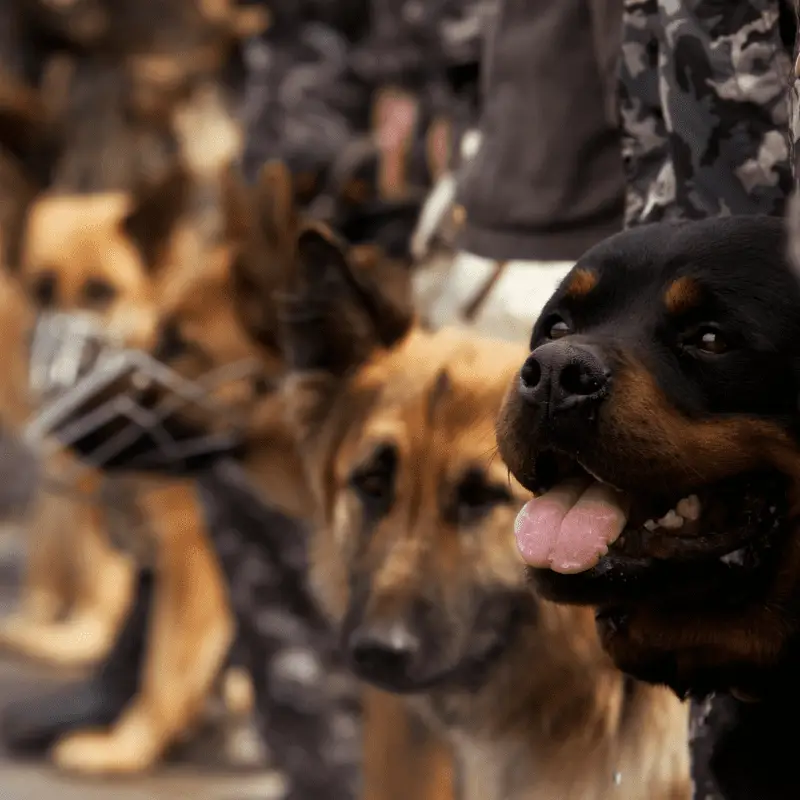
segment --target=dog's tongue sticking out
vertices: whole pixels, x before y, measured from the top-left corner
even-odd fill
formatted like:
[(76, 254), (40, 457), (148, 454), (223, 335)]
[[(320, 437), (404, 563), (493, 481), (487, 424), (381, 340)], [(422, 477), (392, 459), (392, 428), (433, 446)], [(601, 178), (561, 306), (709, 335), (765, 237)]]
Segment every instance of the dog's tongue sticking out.
[(627, 512), (623, 496), (612, 488), (587, 478), (563, 481), (544, 494), (529, 501), (519, 513), (515, 523), (515, 532), (519, 551), (528, 565), (540, 568), (547, 568), (560, 573), (579, 573), (594, 567), (607, 552), (609, 547), (621, 534), (627, 522)]

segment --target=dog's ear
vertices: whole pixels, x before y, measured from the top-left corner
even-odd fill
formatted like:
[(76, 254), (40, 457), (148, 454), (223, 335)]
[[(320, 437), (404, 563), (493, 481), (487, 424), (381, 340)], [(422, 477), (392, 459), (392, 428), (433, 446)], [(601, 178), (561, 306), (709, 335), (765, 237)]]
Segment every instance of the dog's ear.
[(29, 209), (37, 193), (36, 187), (28, 180), (23, 171), (14, 164), (9, 162), (3, 163), (0, 157), (0, 267), (13, 272), (18, 271), (22, 256), (22, 252)]
[[(266, 348), (273, 350), (278, 348), (277, 293), (285, 289), (294, 258), (297, 229), (297, 213), (292, 179), (288, 169), (281, 161), (270, 161), (262, 168), (255, 189), (245, 197), (241, 180), (228, 193), (228, 212), (237, 234), (246, 236), (247, 241), (238, 254), (233, 266), (233, 277), (240, 320), (250, 336)], [(238, 198), (236, 202), (231, 202), (232, 197)]]
[(182, 167), (170, 171), (158, 181), (139, 187), (134, 193), (130, 210), (123, 218), (121, 224), (122, 231), (136, 246), (139, 250), (146, 268), (153, 271), (161, 265), (173, 233), (179, 220), (186, 211), (191, 185), (191, 177)]
[(413, 322), (409, 293), (398, 292), (399, 276), (409, 285), (407, 272), (381, 260), (379, 251), (374, 248), (360, 248), (356, 254), (349, 251), (346, 244), (320, 223), (306, 223), (298, 233), (295, 268), (290, 291), (282, 300), (280, 308), (283, 352), (289, 369), (296, 430), (303, 439), (311, 434), (333, 403), (338, 387), (380, 350), (392, 349), (407, 333)]
[(287, 289), (289, 277), (294, 267), (299, 215), (291, 173), (285, 163), (275, 160), (265, 164), (259, 177), (256, 200), (257, 217), (261, 251), (258, 258), (250, 260), (258, 268), (258, 274), (253, 276), (259, 291), (259, 295), (269, 310), (271, 320), (275, 317), (275, 293)]

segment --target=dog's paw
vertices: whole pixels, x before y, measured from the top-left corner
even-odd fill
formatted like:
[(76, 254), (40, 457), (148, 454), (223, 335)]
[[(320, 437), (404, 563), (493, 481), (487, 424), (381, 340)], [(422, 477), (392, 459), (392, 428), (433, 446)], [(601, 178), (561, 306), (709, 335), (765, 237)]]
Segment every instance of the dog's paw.
[(132, 731), (123, 726), (107, 731), (79, 731), (63, 737), (54, 747), (51, 753), (52, 760), (56, 767), (68, 773), (90, 776), (121, 775), (131, 775), (146, 771), (156, 763), (160, 756), (160, 749), (150, 736), (134, 736)]

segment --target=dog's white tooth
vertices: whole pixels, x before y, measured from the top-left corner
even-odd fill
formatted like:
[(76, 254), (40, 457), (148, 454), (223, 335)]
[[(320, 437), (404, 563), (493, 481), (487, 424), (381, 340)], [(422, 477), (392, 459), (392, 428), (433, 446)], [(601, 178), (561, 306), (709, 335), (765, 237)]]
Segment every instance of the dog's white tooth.
[(697, 495), (692, 494), (687, 497), (680, 500), (676, 506), (676, 510), (679, 515), (685, 519), (692, 521), (699, 519), (701, 512), (701, 504)]
[(660, 527), (671, 530), (680, 528), (684, 523), (684, 518), (677, 513), (674, 509), (670, 509), (662, 518), (657, 521), (657, 523)]
[(658, 526), (658, 525), (653, 519), (649, 519), (644, 522), (643, 527), (650, 531), (654, 531)]
[(744, 564), (745, 556), (745, 548), (740, 549), (727, 554), (720, 557), (720, 561), (729, 565), (738, 565), (740, 566)]

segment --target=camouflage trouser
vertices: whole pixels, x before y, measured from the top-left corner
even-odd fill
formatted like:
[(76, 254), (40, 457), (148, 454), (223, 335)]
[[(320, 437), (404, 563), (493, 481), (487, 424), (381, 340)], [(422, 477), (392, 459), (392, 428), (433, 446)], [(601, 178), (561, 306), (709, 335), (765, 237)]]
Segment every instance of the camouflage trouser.
[(790, 95), (790, 128), (792, 164), (795, 178), (795, 191), (787, 215), (789, 231), (790, 252), (796, 269), (800, 272), (800, 73), (800, 30), (795, 44), (794, 56), (797, 60)]
[(730, 214), (782, 214), (792, 181), (787, 131), (789, 118), (788, 87), (792, 59), (781, 38), (779, 0), (625, 0), (622, 57), (620, 67), (620, 98), (628, 188), (626, 226), (667, 219), (688, 219)]

